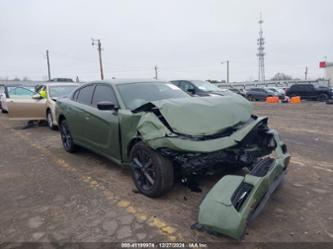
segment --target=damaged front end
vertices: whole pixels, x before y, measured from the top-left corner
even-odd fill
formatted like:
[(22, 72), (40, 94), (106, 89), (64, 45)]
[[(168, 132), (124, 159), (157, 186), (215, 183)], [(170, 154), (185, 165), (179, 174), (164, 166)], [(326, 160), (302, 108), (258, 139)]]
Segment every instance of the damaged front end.
[[(204, 142), (213, 139), (221, 139), (220, 145), (223, 144), (222, 140), (224, 140), (227, 145), (230, 138), (234, 138), (235, 144), (219, 150), (210, 152), (185, 152), (164, 147), (158, 149), (160, 154), (172, 160), (175, 166), (181, 171), (181, 175), (188, 177), (192, 175), (203, 175), (207, 173), (214, 173), (215, 171), (228, 170), (237, 170), (245, 167), (251, 169), (258, 159), (264, 156), (271, 154), (276, 147), (276, 143), (267, 125), (267, 118), (260, 119), (258, 122), (255, 121), (256, 117), (252, 117), (249, 123), (256, 123), (248, 133), (238, 141), (236, 137), (237, 129), (230, 129), (219, 135), (213, 138), (208, 136), (191, 138), (181, 135), (185, 139), (189, 139), (192, 141), (200, 141)], [(242, 128), (245, 129), (246, 124), (244, 124)], [(241, 128), (237, 132), (242, 132)]]
[(245, 229), (247, 223), (255, 218), (260, 212), (270, 196), (282, 181), (287, 169), (289, 163), (290, 157), (286, 150), (286, 145), (280, 139), (276, 131), (270, 130), (269, 132), (273, 135), (276, 146), (275, 150), (276, 158), (274, 159), (267, 157), (260, 160), (255, 164), (250, 173), (244, 176), (228, 175), (223, 177), (208, 193), (200, 205), (198, 219), (198, 223), (195, 227), (204, 229), (208, 231), (223, 234), (239, 240), (243, 237)]
[[(207, 99), (199, 98), (192, 103), (178, 103), (178, 101), (159, 103), (150, 103), (141, 107), (138, 111), (145, 112), (137, 126), (137, 130), (144, 142), (151, 148), (170, 160), (175, 167), (175, 172), (179, 173), (183, 179), (189, 179), (194, 176), (209, 174), (225, 170), (238, 170), (245, 167), (251, 172), (244, 176), (228, 175), (223, 177), (208, 193), (200, 205), (198, 221), (195, 227), (226, 235), (236, 239), (241, 239), (244, 233), (246, 224), (258, 214), (265, 204), (270, 196), (281, 182), (285, 174), (290, 158), (285, 144), (281, 141), (277, 132), (268, 128), (268, 117), (255, 117), (248, 105), (240, 100), (225, 97), (220, 99)], [(236, 101), (231, 104), (222, 101)], [(228, 106), (234, 106), (233, 111)], [(224, 114), (219, 116), (219, 112)]]

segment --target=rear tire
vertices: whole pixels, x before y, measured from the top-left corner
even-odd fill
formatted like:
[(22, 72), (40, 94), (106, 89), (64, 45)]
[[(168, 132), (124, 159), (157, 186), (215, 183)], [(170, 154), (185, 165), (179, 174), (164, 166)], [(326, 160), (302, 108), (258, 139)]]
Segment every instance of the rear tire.
[(149, 197), (158, 197), (164, 194), (169, 191), (172, 187), (174, 183), (174, 171), (172, 163), (170, 160), (162, 156), (147, 146), (143, 142), (139, 142), (134, 145), (130, 153), (131, 165), (133, 173), (133, 180), (135, 185), (140, 192), (145, 195)]
[(66, 119), (63, 119), (60, 124), (60, 131), (62, 143), (65, 150), (66, 151), (70, 153), (72, 153), (76, 151), (77, 147), (74, 142), (73, 139), (73, 138), (69, 129), (68, 126)]
[(56, 128), (56, 127), (53, 123), (53, 119), (52, 114), (50, 110), (48, 110), (47, 113), (47, 122), (48, 126), (51, 130), (55, 130)]

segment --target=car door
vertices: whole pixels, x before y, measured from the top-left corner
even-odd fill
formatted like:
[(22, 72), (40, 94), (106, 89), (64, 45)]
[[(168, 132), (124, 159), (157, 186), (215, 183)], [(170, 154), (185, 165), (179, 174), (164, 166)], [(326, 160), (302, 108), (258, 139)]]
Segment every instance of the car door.
[(75, 141), (85, 146), (89, 145), (88, 141), (85, 136), (84, 131), (87, 126), (87, 122), (89, 121), (90, 113), (92, 110), (91, 104), (92, 100), (92, 96), (95, 88), (95, 84), (90, 84), (76, 90), (73, 96), (73, 100), (72, 104), (68, 106), (69, 110), (66, 111), (71, 115), (67, 115), (66, 118), (68, 121), (69, 128)]
[(262, 98), (263, 92), (260, 90), (263, 90), (259, 88), (256, 88), (252, 89), (252, 94), (257, 100), (261, 100)]
[(93, 96), (92, 101), (92, 105), (88, 108), (90, 109), (89, 116), (86, 116), (84, 134), (86, 140), (89, 144), (89, 148), (90, 147), (97, 151), (109, 157), (120, 159), (119, 127), (119, 122), (118, 115), (116, 110), (99, 110), (96, 105), (100, 102), (111, 102), (118, 107), (118, 102), (115, 95), (114, 91), (110, 85), (106, 84), (97, 84)]
[(39, 94), (27, 88), (18, 86), (11, 88), (8, 92), (8, 98), (6, 99), (6, 103), (8, 110), (8, 115), (9, 119), (14, 120), (44, 120), (46, 117), (46, 99), (42, 98)]
[(309, 99), (311, 98), (315, 98), (316, 96), (316, 92), (313, 85), (309, 84), (310, 85), (305, 85), (303, 86), (304, 90), (304, 96), (307, 96), (305, 97)]

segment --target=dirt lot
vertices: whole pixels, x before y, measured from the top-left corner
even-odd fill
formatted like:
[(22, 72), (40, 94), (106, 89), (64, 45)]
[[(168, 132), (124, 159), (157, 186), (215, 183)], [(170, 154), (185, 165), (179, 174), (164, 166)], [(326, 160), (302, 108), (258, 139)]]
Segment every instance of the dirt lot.
[[(195, 193), (179, 184), (167, 195), (158, 199), (150, 199), (134, 192), (130, 171), (120, 167), (86, 150), (73, 154), (67, 153), (63, 150), (58, 132), (49, 130), (46, 126), (22, 130), (23, 122), (10, 122), (5, 114), (0, 114), (0, 121), (0, 241), (16, 242), (21, 241), (177, 241), (220, 241), (227, 242), (232, 240), (222, 236), (215, 236), (189, 229), (191, 225), (196, 222), (197, 208), (203, 195), (219, 178), (211, 177), (201, 181), (202, 193)], [(302, 241), (333, 242), (333, 194), (333, 106), (320, 103), (307, 102), (299, 105), (255, 103), (256, 114), (269, 116), (270, 127), (277, 129), (287, 145), (292, 157), (287, 176), (283, 185), (272, 197), (263, 211), (256, 220), (248, 225), (244, 242), (274, 241), (297, 242)]]

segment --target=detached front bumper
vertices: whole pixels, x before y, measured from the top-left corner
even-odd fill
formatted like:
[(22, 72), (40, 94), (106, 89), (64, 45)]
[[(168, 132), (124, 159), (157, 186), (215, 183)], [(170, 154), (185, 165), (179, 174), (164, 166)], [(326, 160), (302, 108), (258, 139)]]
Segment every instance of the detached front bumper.
[(277, 145), (275, 151), (276, 159), (266, 158), (261, 160), (256, 164), (248, 175), (242, 176), (229, 175), (225, 176), (213, 187), (200, 204), (198, 220), (198, 225), (209, 231), (223, 234), (239, 240), (242, 238), (245, 230), (246, 224), (257, 216), (262, 209), (269, 198), (282, 181), (289, 163), (290, 156), (287, 152), (286, 145), (281, 141), (277, 132), (273, 130), (270, 130)]

